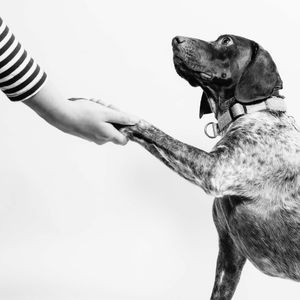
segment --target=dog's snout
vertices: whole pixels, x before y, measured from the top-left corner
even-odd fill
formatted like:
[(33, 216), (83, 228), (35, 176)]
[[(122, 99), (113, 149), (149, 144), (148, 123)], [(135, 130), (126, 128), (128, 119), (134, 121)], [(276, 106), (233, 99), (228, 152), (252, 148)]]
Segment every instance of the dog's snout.
[(172, 43), (173, 46), (176, 46), (185, 42), (186, 40), (186, 38), (181, 36), (177, 36), (173, 38)]

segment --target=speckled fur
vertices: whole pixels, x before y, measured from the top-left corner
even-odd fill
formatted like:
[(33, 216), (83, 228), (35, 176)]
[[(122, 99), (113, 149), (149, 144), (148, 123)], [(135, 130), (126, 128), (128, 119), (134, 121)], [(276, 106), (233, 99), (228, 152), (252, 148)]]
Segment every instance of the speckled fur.
[(231, 300), (239, 280), (242, 269), (247, 259), (253, 263), (258, 269), (268, 275), (300, 281), (300, 133), (294, 119), (283, 113), (264, 110), (242, 116), (230, 125), (214, 148), (209, 153), (183, 143), (172, 138), (150, 124), (143, 122), (131, 127), (127, 127), (122, 130), (130, 139), (140, 144), (169, 167), (188, 180), (202, 188), (205, 192), (216, 197), (213, 206), (213, 218), (219, 234), (219, 254), (217, 262), (216, 277), (211, 299), (216, 300)]

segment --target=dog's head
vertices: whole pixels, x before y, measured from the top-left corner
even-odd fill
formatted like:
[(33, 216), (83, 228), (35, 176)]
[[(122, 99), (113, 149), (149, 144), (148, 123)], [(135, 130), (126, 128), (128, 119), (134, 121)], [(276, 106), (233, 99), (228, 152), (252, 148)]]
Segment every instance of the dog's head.
[(277, 91), (282, 88), (282, 82), (277, 70), (276, 66), (269, 53), (255, 42), (242, 37), (231, 35), (223, 35), (213, 42), (207, 42), (197, 39), (176, 36), (172, 41), (175, 68), (178, 74), (185, 79), (193, 86), (201, 86), (204, 92), (201, 99), (200, 113), (200, 118), (204, 114), (214, 112), (216, 115), (227, 109), (233, 99), (241, 103), (247, 104), (263, 100), (269, 97)]

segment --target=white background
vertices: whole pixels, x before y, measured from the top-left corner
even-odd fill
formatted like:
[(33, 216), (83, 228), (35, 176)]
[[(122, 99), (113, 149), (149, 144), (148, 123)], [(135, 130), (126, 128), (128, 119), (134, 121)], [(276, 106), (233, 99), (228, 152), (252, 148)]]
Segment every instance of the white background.
[[(0, 299), (103, 299), (107, 300), (118, 299), (173, 299), (209, 299), (213, 283), (218, 248), (216, 231), (211, 216), (212, 198), (205, 195), (203, 191), (177, 176), (139, 146), (131, 143), (124, 147), (112, 145), (98, 146), (60, 132), (46, 123), (21, 103), (11, 103), (1, 94), (0, 115)], [(300, 119), (299, 101), (299, 9), (295, 1), (163, 1), (113, 0), (7, 1), (1, 0), (1, 15), (24, 45), (46, 70), (49, 75), (68, 97), (98, 97), (121, 107), (125, 110), (143, 117), (174, 137), (209, 151), (215, 142), (203, 134), (204, 125), (213, 117), (206, 117), (201, 121), (197, 118), (201, 93), (200, 88), (193, 88), (176, 74), (172, 60), (171, 38), (178, 34), (214, 41), (222, 33), (231, 33), (254, 39), (271, 53), (277, 65), (284, 83), (284, 93), (291, 114)], [(234, 299), (291, 299), (300, 296), (300, 284), (291, 281), (267, 277), (247, 262)]]

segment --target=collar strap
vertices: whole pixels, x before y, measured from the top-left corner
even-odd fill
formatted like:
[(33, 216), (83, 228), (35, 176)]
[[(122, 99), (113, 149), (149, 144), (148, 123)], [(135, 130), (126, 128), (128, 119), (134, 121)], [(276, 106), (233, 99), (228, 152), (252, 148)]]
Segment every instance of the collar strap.
[[(281, 112), (286, 112), (286, 106), (285, 101), (281, 98), (277, 97), (273, 97), (259, 103), (255, 104), (244, 105), (240, 103), (236, 103), (231, 106), (228, 110), (218, 117), (218, 123), (211, 122), (206, 125), (204, 130), (206, 135), (211, 138), (214, 138), (221, 134), (224, 129), (230, 124), (238, 118), (246, 114), (247, 114), (263, 110), (271, 110)], [(208, 129), (209, 126), (212, 126), (212, 133), (214, 134), (209, 134)]]

